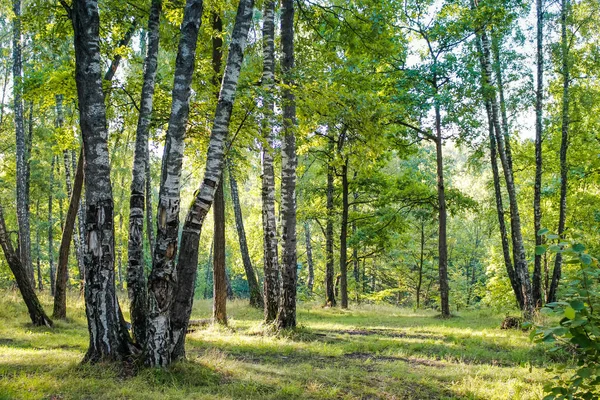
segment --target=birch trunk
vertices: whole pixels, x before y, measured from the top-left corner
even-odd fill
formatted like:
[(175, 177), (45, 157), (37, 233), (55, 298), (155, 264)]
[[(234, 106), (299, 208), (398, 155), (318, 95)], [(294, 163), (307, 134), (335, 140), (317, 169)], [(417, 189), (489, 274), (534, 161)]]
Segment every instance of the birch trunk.
[(54, 298), (53, 318), (58, 319), (66, 319), (66, 293), (68, 276), (67, 275), (68, 262), (70, 238), (78, 235), (73, 236), (73, 230), (75, 226), (75, 219), (77, 215), (77, 210), (80, 202), (81, 188), (83, 181), (81, 177), (83, 174), (83, 161), (81, 156), (77, 166), (75, 180), (75, 184), (79, 186), (69, 190), (71, 194), (67, 216), (62, 234), (59, 253), (59, 259), (57, 272), (56, 287)]
[(199, 238), (203, 223), (214, 199), (214, 195), (224, 168), (224, 152), (235, 95), (242, 64), (244, 51), (252, 17), (253, 7), (253, 0), (241, 0), (238, 7), (218, 102), (216, 109), (208, 148), (205, 175), (201, 185), (187, 214), (182, 233), (181, 246), (177, 268), (177, 278), (179, 285), (171, 312), (173, 347), (172, 358), (177, 359), (185, 357), (184, 344), (185, 336), (191, 312), (197, 269)]
[[(85, 267), (84, 263), (85, 239), (85, 219), (84, 208), (85, 201), (83, 197), (83, 191), (82, 193), (84, 178), (83, 172), (80, 177), (76, 173), (74, 181), (74, 190), (79, 190), (79, 202), (77, 210), (77, 219), (79, 239), (81, 246), (81, 259), (80, 264), (84, 266), (80, 272), (80, 276), (79, 277), (81, 285), (81, 289), (83, 290), (85, 283)], [(83, 149), (82, 146), (77, 155), (75, 150), (71, 150), (71, 158), (73, 170), (77, 171), (79, 163), (81, 162), (83, 168)]]
[[(136, 133), (135, 148), (131, 183), (128, 246), (127, 289), (130, 302), (130, 310), (133, 338), (135, 342), (144, 345), (146, 341), (147, 290), (144, 264), (143, 239), (144, 217), (145, 207), (147, 202), (145, 197), (147, 190), (146, 181), (149, 169), (149, 155), (148, 144), (149, 130), (153, 107), (153, 101), (158, 60), (160, 15), (162, 6), (161, 0), (153, 0), (148, 21), (148, 43), (144, 66), (144, 75)], [(148, 232), (152, 232), (152, 227), (148, 224), (147, 228)]]
[(273, 160), (273, 148), (274, 132), (272, 123), (274, 108), (274, 67), (275, 63), (274, 44), (275, 27), (274, 22), (275, 4), (274, 0), (265, 0), (264, 7), (264, 16), (262, 32), (263, 36), (263, 70), (262, 79), (265, 90), (262, 127), (263, 141), (261, 158), (262, 166), (261, 184), (262, 214), (264, 258), (264, 279), (263, 288), (265, 309), (264, 314), (265, 323), (269, 323), (275, 320), (279, 305), (279, 298), (280, 288), (278, 250), (277, 223), (275, 212), (275, 178)]
[[(560, 159), (560, 174), (561, 178), (560, 191), (559, 219), (557, 235), (563, 240), (566, 222), (568, 177), (569, 168), (567, 162), (567, 155), (569, 143), (569, 126), (570, 122), (569, 113), (569, 104), (570, 100), (569, 96), (570, 76), (569, 41), (567, 34), (567, 20), (570, 9), (570, 0), (562, 0), (561, 13), (561, 56), (563, 83), (562, 114), (561, 136)], [(556, 301), (556, 293), (561, 276), (562, 262), (562, 253), (557, 253), (555, 259), (554, 267), (548, 297), (548, 302), (552, 302)]]
[(22, 51), (21, 47), (22, 43), (21, 26), (21, 0), (13, 0), (12, 3), (15, 16), (13, 20), (13, 90), (14, 118), (16, 141), (16, 182), (17, 204), (17, 217), (19, 229), (19, 257), (28, 278), (34, 285), (34, 276), (32, 267), (30, 250), (31, 246), (30, 239), (29, 205), (28, 206), (26, 155), (26, 141), (24, 127), (24, 115), (22, 95), (23, 87), (22, 64)]
[(37, 326), (52, 326), (52, 322), (45, 313), (37, 297), (32, 283), (29, 279), (25, 270), (13, 248), (9, 235), (7, 231), (3, 213), (3, 208), (0, 204), (0, 243), (7, 261), (16, 281), (21, 294), (27, 307), (32, 323)]
[(36, 204), (36, 215), (38, 222), (38, 226), (36, 226), (36, 250), (37, 266), (37, 270), (38, 290), (41, 291), (43, 290), (43, 280), (41, 272), (41, 256), (40, 233), (39, 224), (40, 218), (40, 214), (39, 207), (40, 201), (38, 197)]
[[(68, 235), (72, 237), (80, 278), (83, 274), (83, 270), (84, 270), (80, 236), (76, 234), (73, 234), (77, 215), (79, 208), (80, 192), (77, 199), (78, 203), (74, 205), (73, 216), (70, 212), (72, 206), (69, 202), (69, 207), (67, 213), (64, 230), (70, 229), (71, 231)], [(70, 153), (68, 150), (64, 150), (63, 153), (67, 191), (69, 198), (73, 198), (73, 185), (77, 179), (76, 177), (73, 183), (71, 181), (71, 167), (72, 163)], [(73, 222), (68, 220), (73, 217)], [(75, 176), (77, 176), (77, 171), (75, 171)], [(59, 267), (60, 265), (60, 259), (59, 261)]]
[[(492, 118), (497, 147), (503, 169), (509, 199), (509, 203), (511, 214), (511, 232), (513, 248), (513, 257), (516, 275), (518, 278), (524, 306), (523, 310), (526, 318), (529, 318), (533, 312), (534, 308), (526, 256), (523, 242), (516, 190), (513, 178), (513, 172), (511, 167), (511, 163), (507, 155), (504, 138), (500, 126), (498, 104), (493, 86), (486, 88), (485, 92), (491, 104)], [(483, 74), (485, 84), (492, 85), (492, 67), (490, 55), (490, 44), (485, 29), (481, 34), (481, 40), (483, 52)]]
[(165, 366), (171, 363), (171, 331), (170, 310), (173, 305), (174, 291), (177, 282), (176, 261), (178, 242), (181, 175), (185, 131), (189, 113), (190, 86), (193, 74), (198, 35), (203, 7), (203, 0), (188, 0), (185, 7), (183, 19), (180, 30), (181, 34), (176, 61), (174, 83), (172, 94), (172, 106), (164, 151), (157, 217), (157, 232), (154, 250), (153, 266), (148, 282), (148, 305), (146, 363), (153, 366)]
[[(538, 233), (541, 228), (541, 195), (542, 173), (543, 161), (542, 154), (543, 114), (543, 70), (544, 66), (543, 51), (543, 0), (536, 0), (537, 29), (536, 34), (537, 47), (536, 58), (537, 62), (536, 75), (537, 83), (535, 109), (536, 116), (535, 157), (535, 161), (536, 167), (535, 172), (534, 195), (533, 207), (534, 211), (534, 223), (535, 245), (540, 247), (543, 243), (543, 238)], [(534, 254), (534, 267), (532, 287), (532, 294), (537, 308), (542, 306), (542, 255)]]
[(287, 329), (296, 327), (296, 297), (297, 275), (296, 228), (296, 169), (297, 165), (295, 132), (297, 123), (296, 116), (295, 96), (291, 89), (294, 83), (293, 77), (294, 63), (294, 0), (282, 0), (281, 31), (282, 55), (281, 63), (282, 79), (284, 86), (282, 96), (283, 123), (282, 162), (281, 195), (282, 230), (282, 265), (281, 270), (282, 288), (277, 327)]
[[(222, 174), (214, 198), (213, 217), (214, 229), (213, 242), (214, 246), (213, 261), (213, 321), (222, 325), (227, 325), (227, 320), (226, 305), (230, 287), (226, 272), (226, 253), (225, 220), (225, 204), (222, 177), (223, 178)], [(221, 76), (222, 52), (222, 48), (223, 42), (220, 36), (222, 32), (222, 21), (218, 13), (213, 13), (212, 18), (212, 27), (216, 34), (213, 37), (212, 44), (213, 83), (215, 88), (215, 92), (218, 102), (218, 89)]]
[(99, 40), (99, 20), (97, 0), (74, 0), (71, 12), (76, 60), (76, 81), (79, 104), (79, 117), (85, 157), (84, 165), (86, 198), (86, 249), (84, 258), (86, 274), (85, 296), (89, 335), (89, 348), (83, 361), (94, 362), (105, 360), (121, 360), (130, 355), (130, 350), (128, 333), (120, 321), (120, 312), (115, 291), (114, 268), (114, 247), (113, 202), (107, 141), (108, 136), (102, 79)]
[(308, 221), (305, 221), (304, 225), (307, 260), (308, 270), (308, 274), (307, 287), (310, 296), (313, 292), (314, 280), (314, 267), (312, 253), (312, 245), (311, 240), (310, 225)]
[(229, 164), (228, 168), (231, 191), (231, 195), (240, 249), (245, 272), (248, 284), (250, 297), (250, 305), (257, 308), (263, 309), (264, 305), (263, 299), (258, 282), (250, 257), (247, 244), (245, 231), (240, 202), (237, 182), (233, 174), (231, 164)]

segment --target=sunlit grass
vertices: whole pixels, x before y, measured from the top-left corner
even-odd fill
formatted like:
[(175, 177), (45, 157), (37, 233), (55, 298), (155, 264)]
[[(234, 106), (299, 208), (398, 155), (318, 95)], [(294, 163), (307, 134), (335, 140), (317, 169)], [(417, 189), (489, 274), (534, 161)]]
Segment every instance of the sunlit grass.
[[(499, 330), (502, 315), (494, 315), (485, 310), (459, 313), (455, 318), (444, 320), (436, 318), (436, 313), (370, 305), (354, 306), (349, 310), (325, 309), (313, 303), (300, 304), (298, 312), (299, 329), (273, 336), (261, 323), (262, 312), (248, 307), (245, 301), (238, 300), (228, 304), (230, 328), (210, 326), (191, 332), (187, 338), (187, 360), (166, 370), (131, 371), (116, 365), (80, 365), (88, 340), (83, 303), (75, 293), (69, 299), (69, 322), (57, 322), (54, 329), (31, 327), (18, 293), (0, 292), (0, 399), (294, 399), (298, 398), (325, 399), (538, 399), (542, 397), (542, 384), (551, 376), (543, 370), (554, 362), (545, 350), (530, 343), (526, 332)], [(201, 319), (210, 317), (211, 302), (202, 300), (195, 303), (193, 319)], [(51, 298), (41, 296), (47, 310), (51, 309)]]

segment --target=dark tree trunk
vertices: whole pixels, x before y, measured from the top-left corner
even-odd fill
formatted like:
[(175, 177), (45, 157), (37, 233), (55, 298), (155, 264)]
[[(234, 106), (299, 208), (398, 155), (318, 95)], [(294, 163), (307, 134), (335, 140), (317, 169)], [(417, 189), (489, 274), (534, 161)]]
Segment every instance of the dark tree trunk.
[[(536, 76), (537, 81), (535, 111), (536, 115), (535, 157), (536, 168), (535, 173), (534, 196), (533, 206), (534, 212), (534, 223), (535, 245), (540, 247), (543, 243), (543, 238), (538, 233), (541, 228), (541, 198), (542, 168), (543, 164), (542, 155), (543, 115), (543, 70), (544, 66), (543, 51), (543, 0), (536, 0), (537, 28), (536, 36), (537, 46), (536, 58), (537, 62)], [(532, 280), (532, 295), (534, 299), (536, 307), (542, 307), (542, 256), (538, 254), (534, 254), (534, 268)]]
[(333, 180), (333, 168), (329, 160), (327, 167), (327, 176), (326, 203), (327, 217), (325, 234), (326, 238), (326, 247), (325, 251), (326, 255), (326, 269), (325, 282), (326, 306), (332, 307), (336, 306), (335, 292), (334, 289), (334, 265), (333, 242), (334, 238), (333, 233), (333, 224), (334, 212), (333, 193), (334, 189)]
[(19, 289), (27, 307), (32, 323), (37, 326), (52, 326), (52, 322), (45, 313), (38, 299), (33, 286), (18, 256), (14, 250), (7, 231), (4, 218), (2, 206), (0, 204), (0, 243), (7, 261), (17, 283)]
[[(151, 366), (165, 366), (171, 363), (171, 326), (170, 315), (175, 295), (174, 291), (177, 281), (176, 259), (178, 244), (181, 176), (184, 145), (184, 135), (189, 113), (190, 86), (193, 74), (198, 35), (203, 7), (203, 0), (188, 0), (185, 7), (183, 19), (180, 30), (181, 34), (176, 61), (171, 111), (164, 150), (157, 216), (157, 227), (152, 270), (148, 280), (148, 305), (146, 361)], [(193, 289), (188, 296), (193, 296), (194, 279), (189, 283)], [(179, 280), (180, 285), (185, 284), (184, 280)], [(183, 246), (182, 251), (187, 251)]]
[[(112, 80), (119, 66), (122, 57), (118, 52), (113, 58), (109, 67), (107, 71), (104, 76), (104, 80), (108, 81)], [(122, 39), (117, 43), (117, 48), (129, 46), (128, 45), (132, 37), (135, 32), (136, 27), (134, 22), (129, 28)]]
[(310, 227), (310, 223), (306, 220), (304, 224), (305, 232), (305, 238), (307, 259), (308, 271), (308, 276), (307, 283), (308, 292), (311, 296), (313, 292), (314, 280), (314, 269), (312, 253), (312, 249)]
[[(497, 160), (497, 149), (494, 121), (492, 109), (492, 102), (491, 98), (484, 74), (482, 72), (482, 93), (485, 99), (485, 105), (488, 122), (489, 132), (489, 140), (490, 156), (493, 178), (496, 208), (499, 224), (504, 261), (506, 270), (518, 304), (521, 309), (523, 309), (523, 297), (519, 277), (514, 269), (510, 252), (510, 248), (504, 214), (505, 214), (502, 196), (499, 170)], [(485, 62), (480, 38), (478, 36), (477, 41), (477, 47), (480, 54), (480, 59), (482, 71), (485, 71)]]
[(274, 34), (275, 2), (271, 0), (265, 0), (264, 7), (263, 30), (263, 70), (262, 79), (266, 94), (263, 103), (263, 119), (261, 127), (264, 141), (262, 148), (262, 171), (261, 180), (262, 188), (261, 192), (264, 258), (264, 277), (263, 288), (265, 309), (264, 318), (266, 323), (273, 322), (277, 315), (279, 304), (280, 283), (279, 276), (278, 243), (275, 210), (275, 179), (273, 161), (273, 141), (274, 131), (272, 122), (274, 109), (274, 66), (275, 62), (274, 47)]
[(341, 302), (341, 308), (346, 309), (348, 308), (347, 268), (347, 238), (348, 224), (349, 202), (348, 197), (349, 193), (348, 184), (348, 160), (347, 157), (342, 167), (342, 171), (341, 175), (342, 179), (342, 213), (340, 235), (340, 280)]
[(250, 294), (250, 305), (262, 309), (264, 306), (263, 298), (257, 278), (253, 267), (251, 261), (246, 240), (246, 236), (244, 226), (239, 196), (237, 182), (233, 174), (233, 171), (231, 165), (229, 165), (229, 175), (231, 191), (231, 195), (235, 217), (236, 226), (237, 230), (241, 254)]
[(421, 220), (420, 239), (420, 255), (418, 269), (418, 275), (416, 289), (416, 308), (419, 309), (421, 304), (421, 294), (423, 279), (424, 258), (425, 236), (425, 223), (424, 219)]
[[(570, 93), (569, 95), (570, 77), (569, 40), (567, 33), (567, 20), (570, 9), (570, 0), (563, 0), (561, 10), (561, 54), (563, 85), (562, 112), (561, 140), (560, 155), (560, 174), (561, 178), (560, 191), (559, 219), (557, 235), (563, 240), (566, 222), (568, 178), (568, 172), (567, 155), (569, 143), (569, 125), (570, 123), (569, 110)], [(557, 253), (555, 259), (551, 283), (548, 296), (548, 302), (553, 302), (557, 299), (556, 294), (561, 276), (562, 262), (562, 253)]]
[(490, 54), (490, 45), (485, 29), (481, 34), (481, 40), (483, 53), (482, 57), (483, 79), (486, 96), (491, 103), (492, 119), (498, 151), (503, 168), (508, 195), (511, 214), (511, 232), (513, 248), (514, 269), (519, 282), (524, 306), (523, 311), (526, 318), (530, 317), (534, 310), (534, 302), (532, 296), (529, 274), (521, 229), (520, 215), (519, 213), (516, 190), (513, 178), (513, 172), (500, 125), (498, 105), (494, 89), (492, 85), (492, 66)]
[[(225, 204), (222, 174), (214, 197), (213, 219), (214, 225), (214, 234), (213, 239), (214, 243), (213, 256), (213, 316), (214, 322), (227, 326), (227, 320), (226, 305), (228, 294), (229, 284), (226, 273), (226, 248), (225, 225)], [(213, 82), (215, 89), (215, 93), (218, 101), (218, 90), (221, 72), (222, 54), (222, 46), (223, 42), (220, 34), (223, 30), (221, 16), (215, 12), (212, 16), (212, 26), (216, 33), (212, 40), (213, 48), (212, 56), (213, 72)]]
[(182, 232), (181, 247), (177, 268), (177, 280), (179, 284), (174, 303), (171, 312), (173, 343), (172, 359), (179, 359), (185, 356), (184, 346), (185, 336), (192, 310), (194, 286), (197, 272), (198, 250), (201, 228), (213, 202), (216, 188), (220, 180), (224, 167), (224, 153), (236, 91), (253, 10), (253, 0), (241, 0), (239, 4), (234, 25), (229, 48), (228, 56), (210, 137), (206, 162), (205, 176), (188, 211)]
[(24, 127), (24, 114), (22, 96), (23, 89), (21, 35), (21, 0), (12, 0), (14, 16), (13, 21), (13, 90), (14, 118), (16, 141), (16, 182), (17, 204), (17, 217), (19, 229), (19, 256), (27, 277), (33, 285), (34, 283), (34, 277), (30, 249), (31, 247), (28, 196), (27, 190), (26, 141)]
[(213, 211), (214, 223), (213, 275), (213, 318), (215, 322), (223, 325), (227, 325), (226, 303), (227, 303), (227, 285), (225, 251), (225, 214), (223, 186), (221, 181), (218, 185), (214, 197)]
[(206, 264), (205, 279), (205, 285), (203, 299), (207, 299), (211, 297), (209, 294), (209, 289), (212, 285), (212, 283), (210, 279), (212, 275), (211, 271), (212, 267), (213, 249), (214, 243), (214, 239), (211, 243), (208, 260)]
[[(161, 0), (153, 0), (148, 21), (148, 43), (144, 66), (144, 75), (136, 133), (135, 149), (131, 183), (128, 246), (127, 285), (128, 294), (130, 301), (130, 310), (133, 338), (136, 343), (145, 345), (148, 308), (147, 301), (147, 289), (144, 264), (143, 239), (144, 216), (146, 201), (149, 156), (148, 141), (150, 124), (153, 108), (153, 99), (158, 61), (160, 16), (162, 5)], [(148, 224), (147, 229), (151, 238), (152, 226)], [(153, 241), (149, 240), (150, 247)]]
[(282, 153), (281, 203), (282, 221), (282, 264), (281, 268), (282, 288), (281, 298), (277, 320), (278, 327), (284, 329), (295, 328), (296, 324), (297, 259), (296, 244), (296, 170), (297, 165), (295, 132), (296, 128), (296, 115), (295, 96), (291, 89), (294, 83), (293, 79), (294, 59), (294, 0), (282, 0), (281, 29), (282, 57), (281, 61), (282, 79), (284, 86), (282, 96), (283, 130)]
[[(75, 219), (77, 215), (77, 210), (80, 202), (80, 198), (82, 187), (72, 187), (67, 216), (62, 234), (59, 252), (59, 257), (57, 273), (56, 288), (54, 295), (54, 302), (53, 317), (56, 319), (66, 319), (66, 305), (67, 273), (70, 239), (73, 235), (73, 231), (75, 224)], [(82, 185), (83, 181), (81, 177), (83, 174), (83, 161), (80, 155), (74, 182), (76, 186)]]
[[(76, 234), (73, 234), (78, 210), (79, 210), (79, 205), (81, 190), (81, 186), (79, 189), (80, 193), (77, 194), (77, 202), (74, 206), (70, 204), (67, 212), (67, 216), (65, 222), (64, 230), (70, 230), (69, 237), (73, 237), (73, 244), (78, 265), (79, 277), (83, 276), (83, 271), (84, 269), (82, 251), (81, 247), (80, 236)], [(64, 150), (63, 153), (67, 191), (67, 193), (70, 199), (73, 195), (73, 184), (71, 181), (71, 165), (72, 165), (70, 153), (68, 150)], [(75, 184), (77, 184), (77, 171), (75, 171)], [(79, 178), (79, 184), (82, 185), (83, 179)], [(60, 268), (60, 257), (59, 259), (59, 270)], [(73, 206), (73, 211), (70, 210)]]
[(438, 260), (439, 280), (439, 284), (441, 307), (441, 313), (442, 317), (450, 317), (449, 297), (448, 274), (447, 226), (447, 217), (444, 180), (443, 163), (441, 124), (441, 118), (440, 107), (437, 101), (435, 105), (436, 149), (437, 184), (439, 225), (438, 230), (438, 248), (439, 256)]
[(112, 188), (110, 178), (110, 167), (107, 140), (108, 136), (104, 98), (102, 86), (100, 50), (99, 41), (99, 24), (98, 5), (96, 0), (74, 0), (71, 13), (74, 32), (74, 41), (76, 60), (76, 80), (79, 105), (79, 118), (84, 147), (84, 164), (86, 199), (86, 238), (84, 259), (86, 272), (86, 283), (85, 296), (89, 335), (89, 348), (83, 361), (94, 362), (105, 360), (121, 360), (130, 355), (131, 351), (128, 333), (121, 322), (120, 313), (115, 291), (114, 268), (114, 228)]
[(55, 275), (54, 257), (53, 234), (54, 221), (53, 218), (53, 204), (54, 182), (55, 156), (52, 156), (51, 168), (50, 173), (49, 183), (50, 191), (49, 189), (48, 210), (48, 249), (49, 271), (50, 277), (51, 295), (54, 296), (55, 294), (55, 282), (56, 273)]
[(43, 290), (43, 280), (41, 272), (41, 255), (40, 234), (40, 230), (39, 226), (40, 216), (39, 207), (40, 201), (38, 197), (36, 204), (36, 215), (38, 222), (38, 226), (36, 226), (36, 250), (37, 266), (37, 270), (38, 290), (41, 291)]

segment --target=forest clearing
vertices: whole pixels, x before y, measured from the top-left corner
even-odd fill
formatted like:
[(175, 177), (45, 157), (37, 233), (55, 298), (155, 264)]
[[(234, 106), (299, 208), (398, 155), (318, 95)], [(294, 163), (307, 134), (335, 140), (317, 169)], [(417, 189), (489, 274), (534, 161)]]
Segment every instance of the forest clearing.
[(589, 0), (0, 0), (0, 399), (262, 399), (485, 399), (600, 400), (600, 1)]
[[(297, 331), (279, 336), (264, 334), (261, 324), (262, 314), (239, 299), (229, 304), (230, 327), (204, 326), (187, 335), (187, 361), (165, 370), (131, 371), (128, 367), (106, 364), (81, 367), (80, 362), (87, 348), (86, 323), (81, 300), (69, 299), (70, 321), (57, 323), (54, 329), (28, 327), (26, 312), (16, 293), (3, 292), (0, 315), (4, 323), (0, 330), (0, 399), (301, 399), (538, 399), (542, 397), (542, 385), (550, 375), (544, 369), (554, 364), (548, 352), (527, 340), (527, 332), (499, 329), (503, 315), (492, 315), (487, 311), (469, 311), (449, 320), (441, 320), (431, 311), (415, 311), (389, 306), (356, 306), (349, 310), (325, 309), (318, 304), (299, 305), (298, 315), (303, 322)], [(210, 301), (197, 301), (192, 316), (193, 320), (211, 317)]]

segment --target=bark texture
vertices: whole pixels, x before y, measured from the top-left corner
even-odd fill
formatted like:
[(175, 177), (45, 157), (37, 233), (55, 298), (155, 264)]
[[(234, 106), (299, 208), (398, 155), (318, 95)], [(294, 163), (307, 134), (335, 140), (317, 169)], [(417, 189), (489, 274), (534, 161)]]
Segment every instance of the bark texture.
[(50, 277), (51, 295), (54, 296), (55, 294), (56, 272), (54, 262), (54, 258), (53, 229), (54, 225), (53, 214), (53, 204), (54, 182), (54, 177), (55, 161), (56, 159), (53, 155), (52, 160), (49, 180), (49, 184), (48, 213), (48, 251), (49, 269)]
[(29, 280), (34, 284), (34, 276), (30, 250), (31, 246), (29, 213), (28, 196), (26, 148), (26, 141), (24, 127), (24, 115), (22, 95), (23, 88), (22, 59), (21, 8), (21, 0), (12, 0), (13, 11), (15, 16), (13, 20), (13, 51), (12, 55), (13, 63), (13, 92), (14, 120), (16, 140), (16, 182), (17, 204), (17, 217), (19, 229), (19, 255), (21, 262)]
[[(561, 145), (560, 150), (560, 174), (561, 178), (560, 191), (559, 220), (557, 234), (563, 240), (566, 223), (567, 202), (568, 172), (567, 155), (569, 143), (569, 126), (570, 122), (569, 111), (570, 93), (569, 95), (570, 77), (569, 40), (567, 33), (567, 20), (570, 9), (570, 0), (562, 0), (561, 13), (561, 56), (563, 84), (562, 103)], [(556, 294), (561, 276), (562, 262), (562, 253), (556, 253), (555, 260), (551, 283), (548, 295), (548, 302), (552, 302), (556, 301)]]
[(283, 131), (282, 152), (281, 206), (282, 220), (282, 264), (281, 268), (282, 290), (277, 322), (278, 328), (296, 328), (296, 296), (297, 274), (296, 229), (296, 170), (297, 164), (295, 131), (297, 123), (296, 116), (295, 96), (291, 89), (294, 83), (293, 77), (294, 63), (294, 0), (282, 0), (281, 31), (282, 54), (281, 65), (284, 87), (282, 94)]
[(334, 262), (333, 245), (334, 235), (333, 230), (334, 204), (333, 200), (334, 184), (333, 168), (329, 160), (327, 167), (326, 205), (326, 215), (327, 217), (325, 233), (326, 244), (325, 248), (326, 260), (325, 289), (326, 294), (325, 305), (329, 307), (334, 307), (336, 304), (334, 282)]
[(73, 236), (73, 230), (75, 226), (75, 221), (77, 214), (82, 189), (83, 161), (82, 157), (80, 156), (76, 171), (75, 182), (80, 187), (74, 187), (70, 190), (71, 194), (68, 211), (62, 234), (59, 252), (59, 259), (57, 271), (56, 287), (54, 299), (53, 317), (56, 319), (66, 319), (66, 296), (68, 275), (67, 274), (70, 240), (71, 237), (75, 238), (77, 235)]
[(275, 180), (273, 156), (273, 146), (274, 132), (272, 123), (274, 107), (274, 77), (275, 57), (274, 48), (275, 26), (274, 20), (275, 16), (275, 2), (271, 0), (266, 0), (264, 4), (264, 12), (262, 33), (263, 37), (263, 69), (262, 80), (265, 90), (262, 127), (263, 141), (261, 157), (262, 168), (261, 181), (262, 216), (264, 257), (264, 280), (263, 284), (264, 302), (264, 318), (266, 323), (273, 322), (276, 317), (279, 305), (280, 282), (279, 275), (278, 243), (275, 209)]
[[(176, 61), (171, 112), (164, 151), (157, 217), (157, 232), (154, 250), (153, 266), (148, 282), (148, 311), (146, 361), (151, 366), (167, 366), (171, 361), (171, 327), (170, 314), (174, 298), (174, 290), (177, 282), (176, 261), (178, 243), (181, 177), (185, 130), (189, 113), (190, 87), (194, 68), (197, 40), (203, 8), (203, 0), (188, 0), (185, 7), (183, 19), (180, 30), (181, 34)], [(187, 250), (183, 246), (182, 251)]]
[[(535, 109), (536, 116), (535, 155), (535, 175), (533, 207), (534, 213), (534, 223), (535, 245), (540, 247), (543, 243), (543, 239), (538, 233), (541, 228), (541, 193), (543, 160), (542, 155), (543, 115), (543, 70), (544, 66), (543, 51), (543, 0), (536, 0), (536, 15), (537, 19), (536, 42), (536, 77), (537, 83)], [(532, 280), (532, 295), (534, 299), (536, 307), (541, 307), (542, 303), (542, 256), (534, 253), (534, 268)]]
[(226, 273), (225, 246), (225, 210), (223, 186), (221, 181), (218, 186), (214, 196), (214, 204), (213, 208), (214, 222), (213, 274), (213, 321), (222, 325), (227, 325), (227, 319), (226, 306), (228, 294), (228, 281)]
[(492, 119), (498, 152), (502, 165), (509, 199), (509, 203), (511, 215), (511, 231), (513, 256), (515, 273), (518, 279), (523, 300), (523, 310), (526, 317), (529, 318), (533, 312), (534, 304), (531, 292), (531, 286), (525, 251), (522, 237), (520, 216), (518, 206), (516, 189), (513, 176), (512, 164), (508, 155), (505, 139), (500, 125), (498, 104), (492, 78), (492, 66), (490, 52), (490, 43), (486, 32), (484, 29), (480, 35), (483, 53), (482, 58), (483, 75), (485, 91), (487, 99), (491, 102)]
[(229, 163), (228, 168), (232, 200), (236, 226), (238, 235), (238, 239), (240, 247), (240, 251), (249, 288), (250, 302), (251, 306), (262, 309), (264, 304), (257, 277), (253, 268), (248, 249), (241, 207), (240, 202), (237, 182), (233, 174), (233, 169)]
[(21, 294), (27, 307), (32, 323), (37, 326), (46, 326), (51, 327), (52, 323), (51, 319), (47, 317), (36, 295), (33, 284), (29, 279), (23, 265), (21, 264), (19, 256), (14, 251), (6, 226), (3, 212), (3, 208), (0, 204), (0, 244), (10, 268), (14, 276)]
[[(147, 294), (147, 289), (144, 264), (143, 243), (143, 234), (146, 200), (145, 196), (147, 191), (146, 182), (149, 159), (148, 143), (149, 131), (153, 108), (153, 101), (158, 61), (160, 15), (162, 6), (161, 0), (153, 0), (148, 21), (148, 40), (147, 51), (144, 64), (144, 73), (139, 113), (137, 125), (130, 198), (127, 280), (127, 287), (130, 304), (130, 312), (133, 337), (135, 342), (144, 345), (146, 340)], [(149, 225), (148, 232), (152, 229)]]
[(309, 221), (305, 221), (304, 223), (305, 239), (307, 259), (308, 273), (307, 286), (309, 294), (312, 294), (314, 285), (314, 267), (312, 253), (312, 247), (311, 238), (310, 225)]
[(171, 312), (173, 349), (172, 354), (172, 359), (178, 359), (185, 356), (184, 346), (185, 334), (190, 319), (197, 269), (199, 237), (206, 216), (213, 202), (215, 192), (224, 168), (224, 152), (237, 86), (242, 64), (244, 51), (252, 16), (253, 0), (241, 0), (239, 4), (234, 25), (219, 98), (216, 109), (208, 148), (206, 166), (204, 178), (187, 214), (182, 233), (181, 244), (177, 268), (177, 277), (179, 284), (174, 303)]
[(97, 0), (74, 0), (71, 12), (76, 60), (76, 80), (79, 105), (80, 126), (84, 145), (85, 162), (84, 166), (86, 199), (86, 249), (84, 257), (87, 278), (85, 290), (86, 310), (89, 334), (89, 347), (84, 360), (90, 362), (105, 360), (121, 360), (130, 355), (129, 337), (120, 320), (120, 312), (115, 291), (114, 268), (114, 241), (113, 204), (107, 136), (106, 114), (102, 86), (101, 65), (99, 41), (99, 17)]
[(447, 216), (443, 164), (443, 142), (441, 130), (441, 116), (439, 103), (435, 103), (435, 122), (436, 136), (435, 140), (436, 150), (437, 187), (438, 203), (438, 263), (441, 315), (444, 317), (450, 317), (448, 274), (448, 260), (447, 237)]
[[(81, 236), (72, 232), (75, 232), (75, 225), (76, 219), (79, 209), (80, 199), (83, 179), (77, 177), (77, 166), (74, 167), (75, 177), (73, 182), (71, 181), (72, 163), (72, 159), (69, 150), (64, 150), (63, 153), (67, 191), (69, 198), (73, 197), (74, 185), (81, 185), (78, 189), (80, 193), (76, 194), (78, 203), (74, 207), (73, 215), (69, 214), (72, 206), (69, 204), (64, 230), (70, 229), (74, 248), (80, 279), (84, 274), (83, 257), (80, 238)], [(68, 222), (69, 218), (73, 218), (73, 220)], [(69, 224), (73, 226), (68, 227)], [(60, 259), (59, 261), (59, 268), (60, 266)]]
[(348, 176), (348, 161), (347, 158), (345, 162), (342, 166), (342, 171), (341, 175), (342, 179), (342, 212), (340, 234), (340, 274), (341, 308), (346, 309), (348, 308), (348, 298), (347, 275), (347, 247), (348, 225), (349, 202), (348, 195), (349, 197)]

